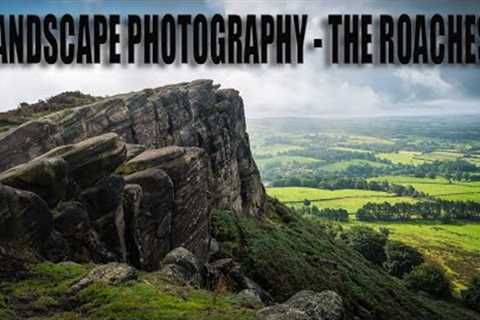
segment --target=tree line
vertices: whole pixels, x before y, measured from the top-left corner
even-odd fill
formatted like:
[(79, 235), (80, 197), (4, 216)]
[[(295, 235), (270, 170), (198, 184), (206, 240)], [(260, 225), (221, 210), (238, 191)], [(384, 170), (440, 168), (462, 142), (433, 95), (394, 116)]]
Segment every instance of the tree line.
[(406, 221), (419, 219), (424, 220), (437, 220), (445, 222), (449, 222), (453, 220), (461, 220), (480, 221), (480, 203), (472, 201), (458, 201), (437, 200), (433, 201), (426, 201), (414, 203), (409, 203), (403, 202), (392, 204), (387, 202), (381, 203), (367, 203), (356, 212), (356, 219), (362, 221)]
[(296, 177), (292, 177), (284, 180), (277, 180), (272, 183), (272, 187), (306, 187), (332, 190), (347, 189), (352, 189), (376, 191), (381, 191), (394, 194), (398, 196), (407, 196), (417, 198), (423, 198), (428, 196), (426, 194), (417, 190), (412, 185), (405, 186), (397, 184), (391, 183), (385, 180), (380, 182), (371, 180), (371, 181), (363, 178), (339, 176), (334, 174), (326, 176)]
[(321, 209), (314, 205), (311, 205), (311, 202), (305, 198), (304, 202), (304, 206), (299, 208), (294, 209), (296, 212), (302, 215), (312, 215), (318, 218), (323, 219), (336, 221), (347, 222), (349, 219), (349, 215), (346, 209), (341, 209), (329, 208)]

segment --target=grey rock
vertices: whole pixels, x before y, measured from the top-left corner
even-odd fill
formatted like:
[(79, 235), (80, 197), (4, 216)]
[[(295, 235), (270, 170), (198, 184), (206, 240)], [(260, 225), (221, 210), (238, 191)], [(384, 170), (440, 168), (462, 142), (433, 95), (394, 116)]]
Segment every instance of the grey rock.
[(126, 146), (127, 152), (126, 157), (126, 161), (130, 160), (142, 153), (146, 150), (146, 147), (143, 145), (139, 144), (135, 144), (127, 143)]
[(34, 192), (43, 199), (53, 208), (60, 200), (65, 200), (68, 183), (67, 174), (67, 164), (62, 158), (48, 158), (35, 160), (29, 162), (10, 169), (0, 174), (0, 183), (19, 189)]
[(132, 267), (126, 264), (113, 262), (108, 264), (98, 266), (91, 270), (87, 275), (72, 286), (71, 289), (74, 293), (80, 291), (95, 282), (99, 282), (111, 285), (117, 285), (121, 283), (126, 281), (135, 279), (137, 276), (137, 271)]
[[(110, 97), (91, 104), (62, 111), (31, 121), (11, 130), (0, 137), (0, 172), (28, 161), (56, 147), (77, 143), (89, 138), (112, 132), (117, 134), (130, 144), (141, 144), (149, 148), (159, 148), (172, 145), (199, 147), (206, 151), (212, 170), (211, 183), (208, 184), (212, 207), (230, 209), (237, 213), (260, 215), (263, 209), (265, 194), (257, 168), (250, 153), (249, 141), (246, 129), (243, 101), (236, 90), (221, 90), (209, 80), (198, 80), (188, 83), (184, 83)], [(79, 184), (85, 185), (90, 180), (88, 166), (85, 162), (81, 170), (77, 167), (74, 173), (80, 180)]]
[(61, 146), (51, 150), (36, 159), (45, 159), (59, 157), (65, 160), (68, 166), (68, 175), (81, 187), (87, 187), (104, 178), (110, 175), (119, 165), (125, 161), (127, 150), (125, 144), (116, 133), (109, 133), (93, 137), (74, 144)]
[(68, 258), (74, 261), (85, 263), (91, 261), (98, 262), (104, 262), (113, 261), (115, 258), (114, 254), (108, 251), (105, 245), (100, 240), (99, 236), (94, 229), (87, 211), (84, 205), (79, 202), (73, 201), (61, 203), (56, 209), (58, 213), (54, 219), (55, 229), (59, 231), (67, 242), (69, 247), (69, 251)]
[(255, 290), (249, 289), (245, 289), (241, 291), (235, 296), (235, 301), (241, 306), (246, 308), (257, 309), (264, 307), (264, 303), (262, 301), (260, 297)]
[[(138, 173), (135, 177), (127, 176), (129, 182), (138, 183), (138, 175), (142, 175), (144, 183), (148, 183), (145, 178), (152, 174), (152, 171), (141, 173), (139, 172), (149, 169), (161, 169), (166, 173), (173, 183), (174, 202), (171, 204), (174, 208), (172, 220), (172, 239), (171, 248), (183, 247), (189, 250), (204, 263), (208, 257), (208, 243), (209, 235), (208, 230), (209, 214), (210, 210), (208, 193), (209, 179), (211, 175), (208, 159), (205, 152), (201, 148), (172, 146), (159, 149), (148, 150), (123, 165), (118, 171), (124, 174)], [(168, 188), (163, 189), (163, 199), (170, 194)], [(163, 206), (169, 206), (168, 202), (164, 201)], [(155, 194), (161, 194), (160, 190)]]
[(31, 192), (19, 190), (0, 184), (0, 241), (14, 241), (33, 244), (41, 242), (47, 238), (53, 229), (53, 218), (51, 213), (48, 208), (47, 204), (38, 196)]
[(116, 175), (112, 175), (100, 181), (94, 186), (83, 191), (79, 198), (82, 203), (86, 208), (93, 228), (99, 236), (101, 242), (105, 244), (106, 248), (109, 252), (113, 253), (117, 261), (121, 261), (125, 262), (127, 258), (126, 243), (126, 231), (124, 210), (123, 203), (123, 193), (125, 185), (125, 180), (121, 177)]
[(168, 175), (161, 169), (147, 169), (125, 177), (125, 181), (130, 185), (125, 191), (124, 204), (126, 219), (127, 233), (130, 238), (127, 245), (129, 248), (131, 261), (140, 268), (149, 271), (158, 270), (161, 260), (173, 248), (172, 219), (175, 207), (174, 196), (174, 187), (172, 182)]
[(20, 269), (26, 263), (35, 262), (42, 258), (45, 243), (49, 242), (51, 234), (53, 230), (53, 218), (46, 203), (39, 197), (35, 194), (27, 191), (23, 191), (0, 184), (0, 271), (15, 271), (16, 268)]
[(336, 292), (330, 291), (323, 291), (319, 293), (313, 291), (305, 290), (299, 292), (290, 298), (285, 304), (303, 311), (309, 315), (311, 320), (343, 320), (344, 312), (343, 300)]
[(210, 257), (214, 256), (220, 252), (220, 245), (218, 241), (214, 238), (210, 238), (209, 249), (209, 255)]
[(202, 269), (203, 269), (201, 264), (195, 256), (191, 252), (186, 249), (182, 247), (178, 247), (167, 254), (167, 255), (162, 262), (163, 267), (161, 271), (164, 274), (183, 284), (199, 287), (203, 284)]
[(295, 308), (289, 306), (285, 304), (278, 304), (259, 310), (256, 314), (256, 319), (259, 320), (312, 320), (305, 312)]

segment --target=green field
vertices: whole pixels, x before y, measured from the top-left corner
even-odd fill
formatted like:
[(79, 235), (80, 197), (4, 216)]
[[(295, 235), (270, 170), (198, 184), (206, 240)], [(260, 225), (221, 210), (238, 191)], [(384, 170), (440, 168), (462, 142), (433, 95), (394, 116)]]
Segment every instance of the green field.
[(369, 165), (373, 167), (379, 168), (383, 168), (389, 165), (383, 163), (370, 161), (366, 160), (356, 159), (355, 160), (343, 161), (338, 162), (324, 166), (321, 167), (321, 170), (324, 170), (328, 172), (345, 171), (348, 167), (353, 166)]
[(389, 160), (396, 164), (407, 164), (416, 165), (424, 163), (426, 161), (416, 158), (421, 154), (420, 152), (408, 151), (401, 151), (397, 152), (387, 153), (382, 153), (378, 154), (378, 158), (382, 159)]
[(302, 205), (304, 200), (308, 199), (320, 208), (342, 208), (353, 214), (360, 208), (368, 202), (380, 203), (387, 202), (393, 203), (402, 202), (407, 202), (411, 203), (416, 201), (415, 199), (408, 197), (400, 197), (384, 192), (352, 189), (332, 190), (298, 187), (284, 187), (280, 188), (267, 188), (267, 194), (289, 205)]
[(460, 158), (464, 156), (462, 153), (455, 152), (439, 151), (435, 151), (437, 152), (426, 153), (416, 156), (416, 159), (423, 160), (429, 162), (439, 160), (455, 160)]
[(448, 200), (467, 201), (465, 200), (480, 201), (480, 182), (464, 182), (450, 181), (440, 177), (435, 179), (423, 178), (418, 178), (406, 176), (382, 176), (384, 177), (373, 178), (369, 180), (382, 181), (387, 181), (390, 183), (398, 184), (406, 186), (411, 185), (417, 190), (438, 198)]
[(274, 144), (276, 145), (272, 145), (260, 148), (253, 148), (255, 156), (274, 156), (284, 152), (295, 150), (300, 150), (304, 149), (300, 146), (296, 145), (278, 144)]
[[(404, 242), (416, 247), (426, 256), (428, 260), (433, 261), (443, 266), (447, 271), (453, 281), (457, 291), (463, 288), (473, 274), (480, 272), (480, 223), (474, 223), (444, 224), (426, 221), (428, 222), (394, 223), (364, 223), (376, 227), (382, 226), (390, 229), (390, 238)], [(352, 222), (352, 224), (361, 222)]]
[[(390, 203), (423, 201), (430, 200), (410, 197), (400, 197), (390, 193), (356, 189), (338, 189), (343, 185), (354, 186), (354, 184), (342, 184), (342, 179), (362, 179), (406, 186), (411, 185), (415, 190), (434, 198), (456, 201), (480, 201), (480, 181), (475, 181), (480, 175), (480, 117), (449, 117), (440, 119), (434, 118), (368, 119), (338, 120), (334, 121), (314, 119), (304, 120), (298, 119), (259, 121), (253, 125), (252, 142), (262, 176), (270, 185), (289, 186), (280, 188), (267, 188), (267, 193), (290, 206), (301, 207), (306, 198), (319, 208), (342, 208), (350, 212), (350, 222), (342, 225), (346, 227), (363, 222), (355, 220), (355, 212), (367, 203)], [(473, 275), (480, 273), (480, 223), (464, 223), (459, 221), (449, 224), (431, 221), (391, 223), (368, 223), (374, 227), (385, 226), (391, 230), (390, 237), (415, 246), (430, 260), (442, 265), (453, 280), (457, 293)], [(479, 169), (469, 169), (453, 161), (461, 159), (475, 164)], [(337, 190), (296, 187), (301, 186), (331, 186)], [(391, 161), (390, 165), (374, 159), (365, 153), (369, 153), (378, 159)], [(314, 159), (324, 159), (325, 164), (319, 163)], [(417, 178), (421, 176), (436, 176), (436, 178)], [(311, 158), (298, 157), (307, 153)], [(438, 168), (430, 165), (438, 161)], [(347, 170), (352, 166), (356, 166), (356, 170)]]
[(318, 163), (322, 163), (323, 161), (321, 160), (307, 157), (297, 156), (275, 156), (277, 157), (261, 158), (256, 161), (256, 162), (260, 169), (277, 165), (277, 166), (283, 164), (294, 164), (296, 163), (301, 164)]

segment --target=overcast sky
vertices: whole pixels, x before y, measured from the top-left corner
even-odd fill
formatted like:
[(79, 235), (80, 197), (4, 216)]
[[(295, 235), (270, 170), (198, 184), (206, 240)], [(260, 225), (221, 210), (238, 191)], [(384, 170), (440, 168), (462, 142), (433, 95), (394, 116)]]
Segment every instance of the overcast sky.
[[(209, 78), (225, 87), (231, 87), (239, 90), (245, 101), (247, 117), (276, 116), (352, 116), (442, 113), (480, 112), (480, 76), (479, 67), (448, 66), (436, 67), (388, 66), (330, 66), (318, 51), (307, 51), (304, 65), (293, 66), (180, 66), (160, 67), (153, 65), (148, 66), (80, 67), (0, 66), (0, 110), (12, 109), (22, 101), (32, 102), (68, 90), (78, 90), (95, 95), (108, 95), (201, 78)], [(454, 13), (463, 14), (480, 13), (480, 1), (397, 1), (393, 2), (379, 1), (256, 1), (252, 0), (234, 1), (166, 1), (161, 3), (152, 1), (106, 1), (96, 0), (74, 1), (37, 1), (3, 1), (0, 5), (0, 14), (21, 13), (47, 14), (113, 13), (126, 14), (204, 13), (210, 15), (216, 13), (257, 14), (296, 13), (309, 15), (308, 32), (325, 38), (325, 30), (321, 29), (321, 20), (333, 13), (361, 13), (374, 14), (385, 13), (398, 14), (404, 12), (412, 14)]]

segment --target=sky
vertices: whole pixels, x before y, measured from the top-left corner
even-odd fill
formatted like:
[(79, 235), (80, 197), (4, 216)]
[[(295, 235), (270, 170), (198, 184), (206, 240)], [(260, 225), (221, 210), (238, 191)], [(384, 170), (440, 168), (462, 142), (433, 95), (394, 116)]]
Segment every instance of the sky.
[[(276, 66), (270, 65), (257, 66), (253, 65), (194, 66), (190, 65), (161, 67), (156, 65), (142, 66), (137, 65), (123, 66), (10, 66), (0, 65), (0, 111), (14, 109), (21, 101), (32, 102), (69, 90), (79, 90), (86, 93), (103, 96), (155, 87), (171, 83), (209, 78), (225, 88), (234, 88), (240, 91), (245, 103), (247, 117), (279, 117), (283, 116), (320, 117), (449, 114), (480, 112), (480, 77), (479, 66), (382, 66), (374, 65), (362, 66), (344, 65), (336, 66), (326, 63), (326, 59), (317, 51), (306, 51), (305, 64)], [(203, 13), (208, 15), (233, 13), (242, 15), (251, 14), (309, 14), (308, 39), (317, 34), (326, 38), (322, 23), (328, 14), (341, 13), (375, 14), (386, 13), (397, 15), (401, 13), (418, 14), (463, 14), (480, 13), (480, 1), (380, 1), (368, 0), (352, 1), (318, 1), (314, 0), (296, 1), (223, 0), (131, 1), (84, 0), (72, 1), (4, 1), (0, 3), (0, 14), (96, 14), (192, 14)]]

